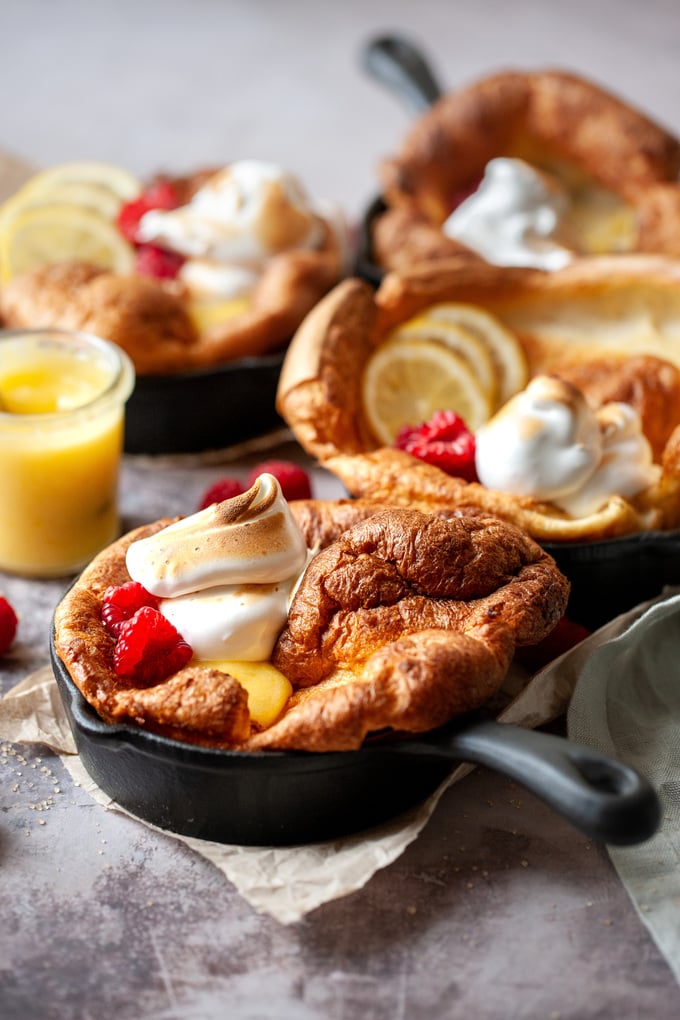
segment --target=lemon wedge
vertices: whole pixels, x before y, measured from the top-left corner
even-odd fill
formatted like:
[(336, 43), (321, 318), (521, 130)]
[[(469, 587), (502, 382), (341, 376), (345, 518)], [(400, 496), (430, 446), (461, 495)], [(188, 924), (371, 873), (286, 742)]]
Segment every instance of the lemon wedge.
[(388, 445), (394, 442), (400, 429), (406, 425), (418, 425), (430, 419), (437, 410), (453, 410), (463, 419), (470, 430), (474, 431), (491, 416), (491, 402), (478, 377), (463, 358), (440, 342), (397, 337), (388, 340), (378, 348), (367, 362), (362, 381), (362, 395), (364, 411), (370, 427), (377, 439)]
[(85, 207), (56, 202), (29, 207), (0, 222), (0, 282), (5, 283), (15, 275), (49, 264), (71, 262), (87, 262), (120, 273), (131, 272), (134, 266), (134, 251), (118, 230), (115, 224), (99, 213)]
[(418, 339), (432, 341), (440, 341), (466, 361), (471, 369), (477, 376), (482, 387), (495, 406), (498, 390), (498, 381), (494, 362), (486, 344), (469, 330), (453, 321), (423, 315), (412, 319), (394, 332), (392, 338)]
[(524, 352), (516, 336), (495, 316), (481, 307), (472, 304), (453, 302), (447, 302), (430, 307), (420, 319), (432, 323), (455, 325), (473, 336), (485, 346), (494, 365), (497, 382), (497, 406), (504, 404), (512, 395), (525, 387), (529, 377), (528, 366)]
[(198, 665), (215, 668), (234, 677), (248, 693), (248, 707), (252, 720), (264, 728), (271, 725), (278, 718), (292, 692), (292, 686), (289, 680), (269, 662), (234, 661), (228, 660), (201, 660)]

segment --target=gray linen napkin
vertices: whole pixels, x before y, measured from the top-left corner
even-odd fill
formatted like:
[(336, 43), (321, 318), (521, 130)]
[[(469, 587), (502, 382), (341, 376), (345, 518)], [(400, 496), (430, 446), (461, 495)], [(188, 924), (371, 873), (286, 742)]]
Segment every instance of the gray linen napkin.
[(652, 783), (662, 799), (663, 817), (661, 828), (653, 838), (635, 847), (608, 847), (612, 861), (640, 917), (680, 982), (680, 594), (672, 594), (627, 613), (594, 635), (594, 646), (582, 665), (567, 717), (568, 733), (571, 739), (617, 757), (641, 771)]

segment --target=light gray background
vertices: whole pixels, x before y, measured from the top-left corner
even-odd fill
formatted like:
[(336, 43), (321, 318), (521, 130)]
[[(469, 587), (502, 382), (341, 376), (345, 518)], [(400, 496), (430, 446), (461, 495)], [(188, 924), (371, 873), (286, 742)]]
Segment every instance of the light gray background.
[(366, 38), (395, 28), (423, 44), (444, 87), (454, 87), (499, 68), (569, 67), (605, 84), (680, 132), (680, 4), (674, 0), (341, 0), (110, 0), (0, 0), (0, 79), (3, 95), (0, 144), (40, 165), (90, 157), (120, 163), (143, 175), (162, 169), (182, 170), (242, 157), (273, 159), (300, 173), (313, 193), (340, 201), (351, 215), (376, 191), (376, 161), (394, 151), (409, 123), (409, 113), (358, 70), (358, 53)]

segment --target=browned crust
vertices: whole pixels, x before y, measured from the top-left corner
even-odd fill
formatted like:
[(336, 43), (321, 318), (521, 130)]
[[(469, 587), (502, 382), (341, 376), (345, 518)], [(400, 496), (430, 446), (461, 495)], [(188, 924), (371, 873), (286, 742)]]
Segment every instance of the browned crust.
[[(651, 528), (672, 528), (680, 525), (676, 459), (663, 454), (680, 422), (680, 263), (663, 257), (638, 255), (585, 259), (551, 275), (528, 269), (507, 269), (456, 259), (440, 265), (420, 265), (407, 274), (388, 274), (374, 297), (359, 281), (347, 281), (330, 293), (294, 338), (289, 354), (306, 372), (284, 371), (278, 397), (278, 409), (306, 450), (340, 478), (353, 496), (404, 506), (478, 508), (518, 524), (539, 540), (570, 541), (609, 537)], [(381, 450), (368, 425), (362, 406), (361, 377), (369, 356), (393, 328), (432, 305), (446, 300), (473, 303), (498, 316), (517, 336), (526, 352), (531, 373), (550, 372), (575, 379), (591, 399), (625, 399), (638, 409), (657, 458), (665, 464), (662, 484), (633, 500), (612, 499), (600, 513), (575, 521), (553, 507), (499, 493), (455, 479), (398, 451)], [(658, 332), (653, 350), (646, 333), (635, 339), (638, 320)], [(630, 320), (633, 340), (622, 340), (616, 330)], [(572, 321), (574, 336), (563, 334)]]
[(380, 264), (396, 270), (425, 258), (448, 258), (461, 247), (443, 237), (439, 228), (450, 212), (452, 196), (479, 181), (490, 158), (513, 155), (541, 164), (559, 160), (573, 167), (586, 179), (619, 195), (637, 211), (639, 251), (680, 254), (680, 141), (649, 117), (591, 81), (555, 69), (533, 72), (499, 72), (446, 95), (416, 121), (397, 155), (381, 164), (381, 181), (389, 212), (377, 219), (374, 237), (375, 255)]
[(135, 531), (101, 552), (63, 599), (55, 614), (55, 649), (82, 693), (106, 721), (131, 723), (193, 743), (221, 747), (323, 750), (358, 748), (367, 733), (383, 728), (425, 731), (483, 703), (502, 683), (516, 646), (538, 642), (549, 632), (565, 610), (569, 586), (552, 559), (520, 531), (497, 520), (474, 517), (445, 520), (415, 511), (384, 509), (368, 504), (320, 504), (310, 500), (294, 510), (308, 539), (329, 542), (312, 561), (294, 597), (288, 622), (277, 642), (272, 659), (297, 690), (275, 725), (258, 734), (250, 723), (245, 692), (233, 678), (212, 669), (187, 667), (155, 686), (137, 687), (118, 678), (113, 671), (113, 641), (101, 623), (102, 600), (107, 587), (128, 580), (124, 555), (131, 541), (159, 530), (168, 520)]

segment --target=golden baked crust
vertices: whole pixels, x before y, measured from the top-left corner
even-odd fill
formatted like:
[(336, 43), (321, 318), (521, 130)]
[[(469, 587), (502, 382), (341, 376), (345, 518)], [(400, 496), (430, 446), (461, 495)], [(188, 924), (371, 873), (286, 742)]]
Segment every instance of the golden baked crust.
[(382, 189), (389, 211), (374, 222), (373, 244), (377, 261), (388, 268), (402, 269), (425, 258), (446, 258), (466, 249), (441, 233), (440, 227), (450, 213), (455, 196), (475, 186), (490, 159), (500, 156), (519, 157), (538, 167), (556, 172), (564, 180), (576, 179), (580, 186), (589, 183), (613, 193), (634, 210), (638, 237), (633, 250), (680, 254), (680, 141), (648, 117), (589, 80), (556, 69), (531, 72), (499, 72), (446, 95), (414, 123), (398, 154), (381, 165)]
[[(318, 217), (324, 236), (317, 249), (284, 251), (270, 259), (255, 288), (247, 310), (199, 332), (189, 314), (186, 292), (180, 283), (133, 275), (120, 275), (83, 264), (59, 264), (42, 267), (11, 279), (0, 292), (0, 319), (7, 328), (57, 328), (86, 330), (120, 345), (129, 354), (139, 374), (166, 374), (214, 366), (245, 356), (258, 356), (278, 350), (286, 344), (308, 311), (342, 277), (344, 257), (340, 240), (330, 225)], [(205, 171), (172, 181), (182, 202), (187, 201), (213, 171)]]
[[(478, 508), (518, 524), (538, 540), (569, 541), (609, 537), (655, 528), (668, 529), (680, 526), (680, 462), (677, 456), (680, 400), (680, 263), (651, 255), (587, 259), (553, 274), (524, 269), (504, 269), (466, 261), (416, 267), (410, 274), (388, 274), (375, 295), (359, 280), (343, 281), (313, 310), (295, 336), (283, 366), (276, 405), (303, 447), (340, 478), (353, 496), (401, 506)], [(637, 408), (663, 473), (659, 483), (633, 499), (612, 498), (602, 510), (588, 518), (573, 519), (555, 507), (470, 485), (399, 451), (384, 450), (372, 434), (362, 406), (362, 373), (371, 354), (395, 327), (430, 306), (447, 300), (475, 304), (493, 313), (515, 333), (526, 352), (531, 374), (552, 373), (576, 380), (590, 398), (625, 399)]]
[[(132, 532), (98, 555), (61, 602), (55, 614), (55, 649), (80, 691), (106, 721), (131, 723), (193, 743), (250, 750), (273, 749), (335, 750), (359, 747), (367, 733), (387, 728), (417, 732), (433, 728), (484, 703), (501, 685), (517, 646), (540, 642), (564, 613), (570, 586), (550, 557), (522, 532), (498, 520), (475, 516), (447, 520), (412, 510), (378, 510), (365, 504), (352, 512), (348, 501), (326, 512), (312, 502), (293, 510), (304, 528), (309, 521), (308, 541), (319, 539), (318, 521), (324, 519), (327, 538), (337, 535), (311, 562), (295, 594), (287, 623), (275, 646), (272, 660), (296, 688), (278, 721), (258, 734), (250, 722), (246, 694), (235, 679), (215, 670), (189, 666), (157, 685), (139, 688), (115, 675), (113, 668), (114, 641), (101, 622), (102, 599), (108, 585), (126, 582), (125, 552), (130, 543), (171, 523), (166, 520)], [(357, 522), (347, 530), (341, 530), (353, 517)]]

